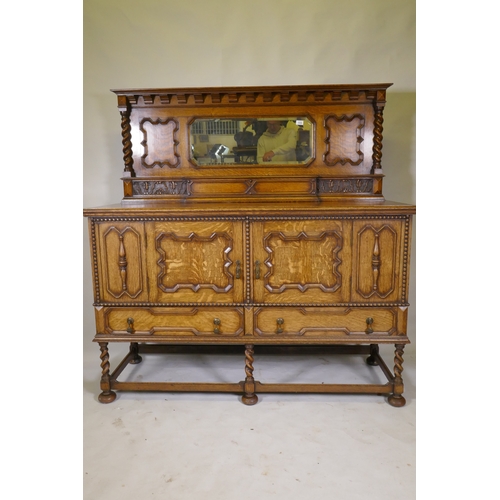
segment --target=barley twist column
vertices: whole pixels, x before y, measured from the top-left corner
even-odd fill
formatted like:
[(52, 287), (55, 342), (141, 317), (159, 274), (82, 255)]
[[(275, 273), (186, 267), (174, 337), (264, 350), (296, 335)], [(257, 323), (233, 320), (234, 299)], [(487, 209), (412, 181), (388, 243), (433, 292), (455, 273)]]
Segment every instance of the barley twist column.
[(242, 402), (247, 405), (255, 405), (259, 399), (255, 393), (255, 382), (253, 376), (253, 370), (254, 372), (253, 363), (254, 359), (253, 356), (254, 352), (253, 345), (245, 345), (245, 373), (246, 375), (244, 387), (244, 394), (242, 398)]
[(404, 388), (402, 377), (403, 367), (402, 368), (403, 360), (403, 356), (404, 344), (395, 344), (394, 372), (393, 389), (393, 394), (388, 399), (389, 404), (396, 407), (401, 407), (405, 405), (406, 401), (402, 395)]
[(115, 400), (116, 396), (115, 392), (111, 391), (110, 377), (109, 373), (110, 367), (108, 349), (108, 343), (101, 343), (100, 341), (99, 345), (101, 353), (100, 355), (102, 372), (100, 386), (103, 392), (98, 396), (98, 400), (102, 403), (110, 403)]
[(374, 105), (375, 111), (374, 126), (373, 135), (374, 133), (373, 144), (373, 151), (372, 159), (373, 161), (371, 174), (382, 173), (382, 169), (381, 160), (382, 156), (383, 124), (383, 112), (384, 106), (380, 104)]

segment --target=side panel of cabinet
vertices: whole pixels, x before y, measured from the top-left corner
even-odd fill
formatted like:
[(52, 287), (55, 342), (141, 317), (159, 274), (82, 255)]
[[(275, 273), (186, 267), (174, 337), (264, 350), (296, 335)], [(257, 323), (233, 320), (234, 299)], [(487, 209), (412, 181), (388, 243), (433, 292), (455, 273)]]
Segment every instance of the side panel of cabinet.
[(242, 302), (244, 297), (244, 261), (243, 224), (238, 221), (160, 221), (146, 223), (148, 255), (148, 275), (150, 286), (151, 301), (159, 303), (222, 303)]
[(351, 264), (351, 234), (352, 222), (339, 220), (312, 220), (267, 221), (254, 223), (252, 231), (252, 247), (251, 264), (254, 301), (262, 303), (294, 303), (298, 304), (309, 303), (336, 303), (349, 301), (350, 288), (349, 283)]
[(148, 301), (148, 296), (146, 270), (146, 254), (144, 224), (140, 222), (118, 221), (120, 222), (102, 222), (96, 223), (95, 236), (95, 252), (98, 275), (95, 291), (96, 301), (115, 302)]
[(354, 263), (353, 268), (352, 291), (353, 300), (365, 302), (380, 302), (399, 301), (403, 299), (402, 281), (405, 251), (404, 224), (402, 220), (382, 220), (375, 220), (355, 221), (353, 227), (353, 255)]

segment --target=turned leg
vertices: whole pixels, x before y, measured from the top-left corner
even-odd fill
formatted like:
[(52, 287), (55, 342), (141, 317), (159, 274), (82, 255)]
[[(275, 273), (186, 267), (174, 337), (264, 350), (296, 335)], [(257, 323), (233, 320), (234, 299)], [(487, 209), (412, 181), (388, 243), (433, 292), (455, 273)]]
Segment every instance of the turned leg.
[(375, 356), (379, 353), (379, 348), (378, 344), (374, 344), (370, 345), (370, 356), (366, 359), (366, 363), (371, 366), (378, 366), (378, 362)]
[(402, 394), (404, 390), (403, 380), (401, 376), (403, 369), (402, 365), (403, 363), (403, 356), (404, 344), (396, 344), (395, 347), (394, 370), (393, 393), (388, 399), (389, 404), (395, 407), (401, 407), (405, 405), (406, 401)]
[(254, 372), (253, 363), (254, 359), (253, 356), (254, 352), (253, 345), (245, 345), (245, 372), (246, 376), (245, 380), (244, 389), (245, 392), (242, 398), (242, 402), (247, 405), (254, 405), (257, 403), (258, 399), (257, 395), (255, 395), (255, 382), (253, 376), (253, 370)]
[(115, 392), (111, 391), (110, 377), (109, 373), (110, 367), (108, 349), (108, 343), (103, 342), (102, 344), (100, 341), (99, 345), (101, 353), (100, 355), (102, 372), (100, 386), (103, 392), (98, 396), (98, 400), (102, 403), (110, 403), (115, 400), (116, 396)]
[(133, 357), (129, 363), (132, 364), (138, 364), (142, 361), (142, 357), (139, 354), (139, 347), (138, 343), (131, 343), (130, 346), (130, 352), (133, 356)]

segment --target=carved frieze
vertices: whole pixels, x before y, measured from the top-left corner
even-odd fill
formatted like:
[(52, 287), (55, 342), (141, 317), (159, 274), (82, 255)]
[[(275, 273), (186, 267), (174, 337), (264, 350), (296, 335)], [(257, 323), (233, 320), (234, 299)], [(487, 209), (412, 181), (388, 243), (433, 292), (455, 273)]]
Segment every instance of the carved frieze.
[(319, 194), (326, 193), (373, 193), (373, 179), (318, 179), (317, 189)]
[(148, 181), (133, 181), (133, 196), (151, 196), (162, 195), (185, 196), (191, 196), (191, 187), (192, 181), (186, 180), (169, 180), (155, 181), (152, 180)]

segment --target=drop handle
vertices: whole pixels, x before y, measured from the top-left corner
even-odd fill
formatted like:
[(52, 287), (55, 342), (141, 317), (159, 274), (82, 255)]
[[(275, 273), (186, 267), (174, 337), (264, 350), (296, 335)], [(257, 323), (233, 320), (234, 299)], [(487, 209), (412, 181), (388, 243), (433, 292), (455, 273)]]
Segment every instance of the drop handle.
[(260, 279), (261, 272), (260, 269), (260, 262), (258, 259), (255, 263), (255, 279)]
[(213, 322), (214, 324), (214, 326), (213, 333), (218, 334), (220, 334), (220, 328), (219, 328), (221, 324), (221, 320), (218, 318), (214, 318)]
[(236, 267), (235, 278), (237, 279), (241, 279), (241, 262), (242, 261), (238, 260), (236, 262)]
[(373, 318), (369, 317), (366, 320), (367, 328), (365, 329), (365, 333), (368, 334), (370, 334), (374, 331), (372, 327), (373, 322)]
[(134, 324), (134, 319), (130, 317), (127, 320), (128, 327), (127, 329), (127, 333), (131, 334), (135, 333)]
[(284, 330), (283, 329), (284, 319), (282, 318), (277, 318), (276, 322), (277, 324), (277, 328), (276, 333), (283, 333)]

